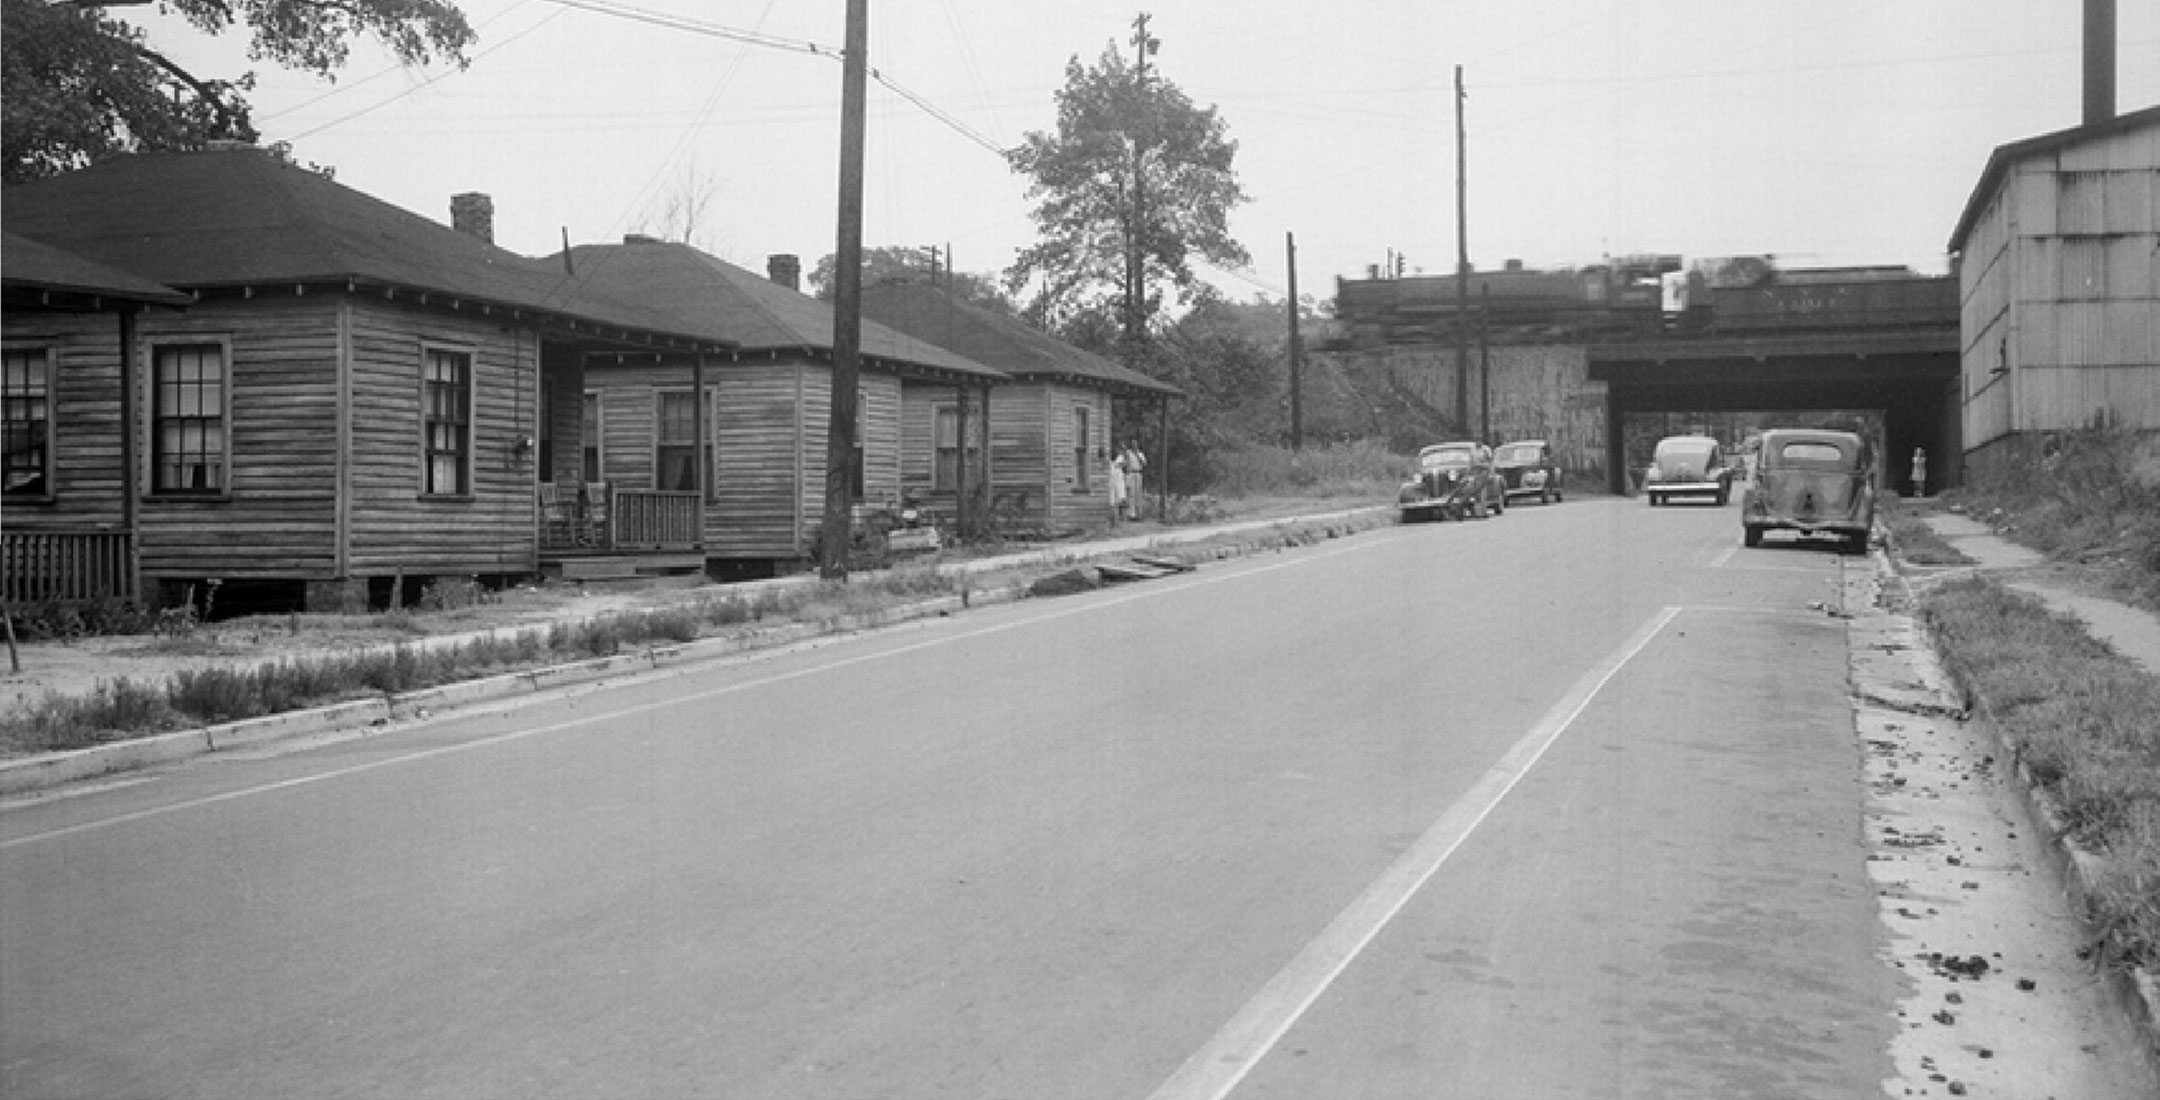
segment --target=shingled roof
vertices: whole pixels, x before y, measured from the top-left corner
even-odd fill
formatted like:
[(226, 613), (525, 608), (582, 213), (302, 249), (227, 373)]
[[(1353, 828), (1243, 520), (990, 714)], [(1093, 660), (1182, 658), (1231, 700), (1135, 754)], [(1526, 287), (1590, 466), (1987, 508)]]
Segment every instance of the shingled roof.
[(723, 348), (729, 343), (723, 334), (695, 326), (674, 326), (634, 302), (589, 292), (526, 258), (355, 190), (254, 147), (151, 153), (117, 157), (75, 172), (6, 188), (0, 212), (7, 230), (168, 286), (201, 291), (228, 288), (333, 284), (437, 294), (462, 302), (525, 311), (574, 326), (578, 321), (623, 331), (615, 337)]
[(9, 301), (13, 303), (17, 292), (35, 296), (33, 303), (59, 308), (105, 308), (106, 303), (144, 303), (184, 307), (193, 300), (190, 295), (139, 276), (11, 232), (0, 233), (0, 278), (10, 293)]
[(1063, 342), (1015, 318), (953, 297), (926, 283), (892, 281), (863, 288), (863, 315), (890, 327), (936, 343), (1019, 378), (1060, 381), (1097, 388), (1125, 397), (1160, 398), (1183, 396), (1182, 391), (1095, 354)]
[[(569, 255), (578, 285), (643, 302), (664, 315), (723, 331), (740, 344), (741, 353), (800, 351), (832, 353), (835, 309), (829, 304), (684, 244), (633, 235), (621, 244), (576, 246)], [(865, 318), (861, 328), (861, 354), (903, 375), (933, 375), (992, 382), (1006, 379), (1005, 374), (978, 361)], [(542, 263), (563, 266), (559, 255)]]

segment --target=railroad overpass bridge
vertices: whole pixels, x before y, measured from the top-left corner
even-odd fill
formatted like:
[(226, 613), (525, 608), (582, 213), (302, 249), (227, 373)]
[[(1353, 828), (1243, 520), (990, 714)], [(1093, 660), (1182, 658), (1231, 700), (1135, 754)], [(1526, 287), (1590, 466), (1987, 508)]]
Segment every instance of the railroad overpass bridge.
[(1782, 273), (1754, 287), (1717, 287), (1654, 330), (1609, 334), (1586, 347), (1588, 379), (1606, 385), (1608, 481), (1613, 492), (1628, 492), (1628, 471), (1642, 468), (1657, 435), (1740, 421), (1774, 427), (1782, 418), (1812, 423), (1849, 416), (1878, 436), (1885, 488), (1907, 486), (1914, 449), (1926, 450), (1930, 491), (1959, 484), (1962, 474), (1958, 286), (1955, 276), (1919, 276), (1903, 269), (1836, 269)]

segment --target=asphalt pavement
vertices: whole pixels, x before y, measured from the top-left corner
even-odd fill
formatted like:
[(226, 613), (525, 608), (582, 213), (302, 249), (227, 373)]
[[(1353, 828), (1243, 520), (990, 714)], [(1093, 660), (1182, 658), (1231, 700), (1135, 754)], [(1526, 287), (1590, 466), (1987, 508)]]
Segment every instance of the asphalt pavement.
[[(8, 806), (0, 823), (0, 1092), (12, 1096), (900, 1096), (1828, 1098), (1883, 1094), (2149, 1097), (2126, 1035), (2072, 959), (2074, 938), (2005, 936), (1994, 900), (2046, 883), (1991, 802), (1963, 826), (1927, 816), (1999, 785), (1977, 782), (1916, 633), (1877, 596), (1889, 563), (1804, 547), (1740, 548), (1732, 509), (1658, 509), (1607, 499), (1514, 510), (1494, 521), (1378, 530), (1068, 599), (989, 604), (888, 629), (652, 668), (581, 690), (487, 699), (366, 735), (276, 740)], [(1997, 956), (1998, 981), (1964, 981), (1932, 964), (1966, 935)]]

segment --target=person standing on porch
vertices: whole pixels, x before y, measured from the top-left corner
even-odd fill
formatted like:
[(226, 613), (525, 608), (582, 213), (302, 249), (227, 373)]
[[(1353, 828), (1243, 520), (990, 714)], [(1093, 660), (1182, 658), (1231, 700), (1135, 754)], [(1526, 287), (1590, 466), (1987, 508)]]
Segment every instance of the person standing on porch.
[(1125, 451), (1119, 450), (1111, 458), (1109, 464), (1108, 486), (1111, 517), (1113, 524), (1126, 518), (1127, 502), (1127, 476)]
[(1120, 454), (1124, 469), (1125, 487), (1125, 503), (1128, 517), (1137, 520), (1143, 516), (1145, 507), (1142, 472), (1146, 465), (1146, 458), (1137, 441), (1132, 439)]

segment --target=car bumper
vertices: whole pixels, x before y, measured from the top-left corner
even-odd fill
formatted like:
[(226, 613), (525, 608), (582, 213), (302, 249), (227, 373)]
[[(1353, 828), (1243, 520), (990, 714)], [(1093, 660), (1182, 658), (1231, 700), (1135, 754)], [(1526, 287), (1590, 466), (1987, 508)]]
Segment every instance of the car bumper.
[(1665, 495), (1715, 494), (1726, 491), (1728, 487), (1726, 483), (1715, 481), (1689, 481), (1685, 482), (1647, 482), (1644, 486), (1644, 492)]

